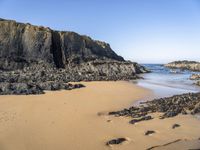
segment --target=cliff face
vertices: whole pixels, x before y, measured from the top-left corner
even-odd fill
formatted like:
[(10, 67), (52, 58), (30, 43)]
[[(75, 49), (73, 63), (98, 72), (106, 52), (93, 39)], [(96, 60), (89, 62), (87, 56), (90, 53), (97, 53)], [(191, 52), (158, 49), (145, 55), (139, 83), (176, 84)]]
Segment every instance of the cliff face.
[(0, 20), (0, 21), (0, 68), (8, 70), (13, 69), (20, 69), (26, 66), (32, 61), (36, 61), (41, 59), (48, 62), (52, 62), (52, 54), (50, 53), (51, 43), (51, 37), (52, 39), (51, 30), (49, 29), (40, 27), (36, 27), (28, 24), (17, 23), (14, 21)]
[(8, 70), (11, 69), (20, 69), (26, 66), (33, 61), (37, 61), (41, 60), (49, 63), (53, 63), (59, 68), (65, 68), (66, 64), (71, 63), (78, 63), (85, 62), (97, 59), (111, 59), (120, 61), (124, 61), (124, 59), (116, 54), (110, 47), (109, 44), (99, 41), (95, 41), (90, 38), (86, 36), (82, 36), (76, 33), (72, 32), (64, 32), (54, 31), (48, 28), (41, 27), (35, 26), (28, 24), (18, 23), (14, 21), (0, 19), (0, 68)]
[(93, 40), (89, 37), (80, 35), (73, 32), (64, 32), (51, 30), (50, 28), (35, 26), (28, 24), (18, 23), (14, 21), (0, 19), (0, 94), (38, 94), (43, 93), (43, 90), (54, 90), (75, 88), (81, 86), (74, 86), (66, 85), (64, 84), (70, 81), (79, 81), (84, 80), (88, 81), (95, 80), (124, 80), (137, 78), (136, 74), (148, 72), (145, 68), (134, 62), (126, 61), (120, 56), (117, 55), (110, 47), (108, 43)]

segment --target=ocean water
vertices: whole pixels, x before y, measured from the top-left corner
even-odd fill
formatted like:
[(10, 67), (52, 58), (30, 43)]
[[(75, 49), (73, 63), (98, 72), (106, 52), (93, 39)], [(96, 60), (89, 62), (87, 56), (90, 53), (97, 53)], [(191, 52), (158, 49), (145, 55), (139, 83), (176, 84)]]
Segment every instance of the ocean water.
[(191, 75), (196, 73), (200, 73), (200, 72), (185, 71), (178, 69), (170, 69), (165, 67), (161, 64), (143, 64), (145, 67), (151, 71), (151, 73), (148, 73), (139, 75), (145, 79), (140, 79), (136, 81), (137, 84), (141, 86), (149, 89), (152, 90), (155, 96), (155, 98), (164, 97), (180, 94), (192, 92), (200, 92), (200, 87), (193, 84), (197, 81), (191, 80), (189, 79)]

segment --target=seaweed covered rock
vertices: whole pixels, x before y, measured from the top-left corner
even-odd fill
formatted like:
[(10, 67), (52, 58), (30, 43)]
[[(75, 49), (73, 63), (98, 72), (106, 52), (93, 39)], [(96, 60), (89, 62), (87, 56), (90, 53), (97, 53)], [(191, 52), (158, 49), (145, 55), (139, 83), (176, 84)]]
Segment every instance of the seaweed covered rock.
[(176, 116), (180, 114), (187, 115), (185, 114), (190, 114), (194, 115), (198, 113), (200, 113), (200, 93), (186, 93), (188, 94), (177, 95), (170, 97), (163, 98), (151, 100), (152, 101), (143, 102), (138, 106), (133, 106), (127, 109), (128, 108), (122, 109), (124, 110), (110, 112), (109, 115), (120, 116), (127, 116), (133, 118), (129, 123), (132, 124), (134, 124), (141, 121), (144, 121), (153, 119), (150, 115), (153, 113), (157, 113), (155, 112), (161, 113), (160, 119), (168, 118)]

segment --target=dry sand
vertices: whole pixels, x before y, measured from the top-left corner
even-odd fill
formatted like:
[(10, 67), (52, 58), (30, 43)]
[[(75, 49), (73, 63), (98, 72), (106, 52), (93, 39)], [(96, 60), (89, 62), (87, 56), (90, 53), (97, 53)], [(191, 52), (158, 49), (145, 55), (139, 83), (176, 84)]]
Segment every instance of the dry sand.
[[(167, 143), (181, 138), (182, 140), (170, 146), (179, 145), (183, 146), (183, 141), (185, 139), (190, 140), (196, 139), (200, 137), (200, 121), (192, 116), (180, 116), (168, 119), (161, 120), (157, 119), (142, 122), (135, 125), (130, 125), (128, 122), (131, 118), (115, 117), (105, 115), (107, 111), (117, 110), (129, 106), (135, 100), (148, 96), (152, 96), (151, 91), (137, 86), (130, 83), (121, 81), (119, 82), (85, 82), (86, 88), (64, 91), (48, 92), (44, 95), (28, 96), (0, 96), (0, 150), (105, 150), (113, 149), (120, 150), (142, 150), (153, 146), (166, 144)], [(119, 137), (125, 137), (129, 139), (129, 141), (123, 144), (111, 147), (106, 146), (105, 143), (112, 138), (117, 138)], [(154, 130), (157, 132), (150, 136), (145, 136), (144, 133), (147, 130)], [(172, 130), (171, 127), (175, 122), (182, 126)], [(191, 146), (195, 145), (190, 142)]]

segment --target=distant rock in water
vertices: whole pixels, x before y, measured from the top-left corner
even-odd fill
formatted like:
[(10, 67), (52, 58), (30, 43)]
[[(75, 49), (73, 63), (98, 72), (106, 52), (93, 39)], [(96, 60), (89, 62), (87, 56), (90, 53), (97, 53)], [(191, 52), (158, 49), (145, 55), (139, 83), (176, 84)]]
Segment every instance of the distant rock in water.
[(189, 61), (183, 60), (185, 61), (176, 61), (166, 64), (165, 67), (176, 69), (188, 70), (195, 71), (200, 71), (200, 62), (193, 61)]
[[(124, 58), (118, 55), (111, 49), (110, 45), (104, 42), (94, 40), (87, 36), (83, 36), (73, 32), (55, 31), (49, 28), (40, 26), (34, 26), (29, 24), (17, 23), (16, 21), (0, 19), (0, 74), (1, 72), (0, 80), (0, 84), (6, 83), (12, 87), (17, 87), (18, 83), (23, 85), (23, 87), (33, 87), (29, 85), (34, 85), (34, 87), (39, 87), (39, 83), (48, 82), (54, 83), (58, 82), (61, 88), (67, 89), (61, 84), (71, 81), (80, 81), (85, 80), (89, 81), (98, 80), (125, 80), (137, 78), (137, 74), (148, 72), (144, 67), (136, 63), (124, 60)], [(5, 93), (3, 94), (21, 93), (16, 91), (19, 88), (15, 88), (14, 93), (12, 88), (9, 93), (9, 87), (4, 93), (2, 88), (0, 90), (0, 94)], [(23, 94), (32, 93), (23, 89)], [(42, 93), (38, 88), (37, 92), (32, 92), (33, 93)], [(30, 83), (28, 85), (24, 84)]]
[(200, 74), (192, 74), (190, 78), (192, 80), (199, 80), (200, 78)]
[[(173, 69), (175, 69), (188, 70), (193, 71), (200, 72), (200, 62), (193, 61), (189, 61), (186, 60), (182, 61), (176, 61), (169, 63), (163, 66)], [(190, 79), (192, 80), (200, 80), (200, 74), (195, 74), (191, 75)], [(200, 87), (200, 81), (197, 81), (196, 84), (197, 85), (199, 85)]]

